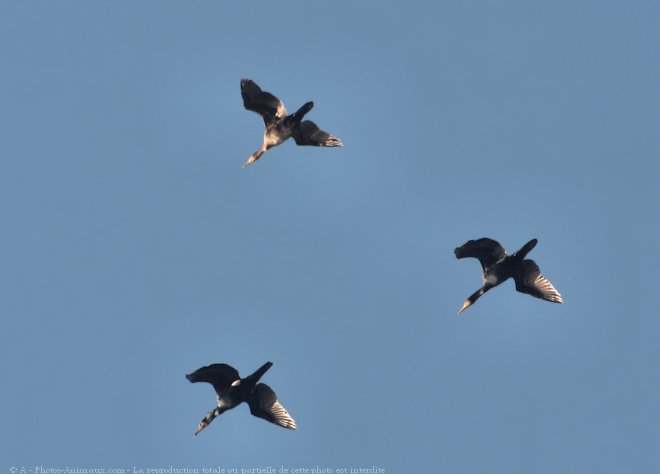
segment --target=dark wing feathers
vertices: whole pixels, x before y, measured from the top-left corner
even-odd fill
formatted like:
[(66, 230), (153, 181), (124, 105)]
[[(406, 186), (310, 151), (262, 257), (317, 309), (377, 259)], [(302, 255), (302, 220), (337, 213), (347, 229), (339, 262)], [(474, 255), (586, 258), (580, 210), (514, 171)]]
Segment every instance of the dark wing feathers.
[(455, 249), (455, 254), (458, 259), (468, 257), (477, 258), (480, 262), (484, 272), (490, 267), (499, 261), (506, 257), (506, 250), (496, 241), (489, 238), (483, 238), (475, 240), (471, 240), (459, 247)]
[(252, 415), (259, 417), (282, 427), (294, 430), (297, 428), (296, 423), (283, 406), (279, 402), (273, 390), (265, 384), (261, 383), (256, 385), (248, 402)]
[(550, 302), (563, 303), (562, 297), (554, 287), (551, 282), (541, 275), (538, 265), (532, 260), (523, 260), (522, 264), (513, 277), (515, 281), (516, 290)]
[(241, 79), (241, 93), (245, 108), (261, 115), (266, 126), (288, 115), (283, 102), (269, 92), (262, 91), (260, 87), (254, 82), (248, 79)]
[(240, 379), (238, 371), (232, 367), (226, 364), (213, 364), (201, 368), (185, 376), (191, 383), (202, 382), (210, 383), (218, 394), (223, 390), (231, 386), (232, 383)]
[(297, 145), (319, 146), (330, 147), (342, 147), (343, 145), (340, 139), (320, 129), (314, 122), (308, 120), (300, 123), (300, 126), (294, 128), (293, 135), (295, 141)]

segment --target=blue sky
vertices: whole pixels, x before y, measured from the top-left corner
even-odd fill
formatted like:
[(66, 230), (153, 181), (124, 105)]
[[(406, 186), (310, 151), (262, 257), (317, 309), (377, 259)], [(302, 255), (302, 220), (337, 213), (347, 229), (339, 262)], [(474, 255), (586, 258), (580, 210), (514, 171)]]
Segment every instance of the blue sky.
[[(0, 299), (3, 372), (0, 467), (92, 467), (383, 467), (387, 472), (508, 473), (650, 472), (659, 466), (660, 324), (654, 286), (659, 258), (660, 61), (657, 2), (575, 1), (545, 2), (508, 1), (394, 2), (1, 2), (0, 145)], [(215, 401), (211, 386), (189, 384), (183, 375), (205, 364), (225, 361), (247, 375), (269, 359), (275, 364), (264, 377), (300, 426), (294, 433), (252, 417), (245, 405), (225, 414), (195, 438), (191, 433)], [(466, 239), (494, 237), (512, 252), (533, 237), (540, 241), (530, 255), (565, 298), (565, 305), (550, 304), (515, 292), (511, 281), (490, 292), (459, 317), (461, 302), (482, 284), (477, 260), (455, 260), (452, 250)], [(286, 142), (246, 170), (241, 165), (261, 144), (262, 121), (242, 106), (239, 79), (247, 76), (283, 100), (291, 112), (310, 99), (316, 105), (307, 117), (344, 141), (344, 149), (302, 148)]]

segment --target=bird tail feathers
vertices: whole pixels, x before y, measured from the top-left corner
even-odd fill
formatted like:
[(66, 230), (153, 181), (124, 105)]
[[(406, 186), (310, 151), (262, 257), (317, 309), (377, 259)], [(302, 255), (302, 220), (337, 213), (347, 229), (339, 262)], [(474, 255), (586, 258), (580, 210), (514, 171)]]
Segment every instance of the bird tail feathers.
[(529, 252), (535, 247), (537, 243), (537, 239), (533, 239), (528, 242), (519, 250), (514, 254), (515, 256), (521, 258), (519, 259), (524, 259)]
[(314, 104), (314, 103), (310, 101), (303, 105), (294, 115), (296, 121), (300, 122), (307, 113), (313, 108)]
[(251, 379), (255, 382), (257, 382), (265, 373), (267, 371), (273, 366), (272, 362), (267, 362), (250, 376)]

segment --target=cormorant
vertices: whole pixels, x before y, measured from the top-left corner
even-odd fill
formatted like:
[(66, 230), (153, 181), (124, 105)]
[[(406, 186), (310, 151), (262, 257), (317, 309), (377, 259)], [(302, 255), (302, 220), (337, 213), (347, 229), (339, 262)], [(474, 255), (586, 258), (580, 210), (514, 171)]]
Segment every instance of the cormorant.
[(241, 79), (241, 93), (245, 108), (255, 112), (262, 116), (265, 126), (263, 144), (260, 149), (251, 155), (243, 166), (245, 168), (260, 158), (265, 151), (282, 143), (292, 136), (297, 145), (332, 147), (342, 147), (343, 144), (340, 139), (322, 130), (313, 122), (308, 120), (302, 121), (303, 117), (313, 108), (314, 103), (310, 101), (305, 104), (293, 115), (288, 115), (284, 104), (276, 97), (270, 93), (263, 91), (254, 81), (247, 79)]
[(497, 241), (487, 238), (483, 238), (476, 240), (471, 240), (454, 250), (457, 259), (469, 257), (477, 258), (481, 263), (483, 271), (483, 287), (466, 299), (458, 313), (461, 313), (486, 292), (492, 288), (502, 283), (509, 278), (514, 278), (516, 290), (555, 303), (563, 303), (561, 295), (547, 279), (541, 275), (538, 265), (532, 260), (525, 259), (526, 255), (532, 250), (537, 243), (537, 239), (532, 239), (519, 250), (512, 255), (508, 256), (505, 250)]
[(237, 370), (226, 364), (214, 364), (205, 366), (185, 376), (191, 382), (207, 382), (213, 386), (217, 395), (217, 407), (212, 411), (208, 412), (199, 424), (194, 434), (196, 435), (209, 425), (213, 419), (226, 411), (235, 407), (243, 402), (248, 402), (251, 414), (283, 427), (294, 430), (298, 427), (293, 419), (279, 402), (273, 390), (265, 384), (257, 383), (266, 371), (272, 366), (272, 362), (267, 362), (250, 376), (241, 379)]

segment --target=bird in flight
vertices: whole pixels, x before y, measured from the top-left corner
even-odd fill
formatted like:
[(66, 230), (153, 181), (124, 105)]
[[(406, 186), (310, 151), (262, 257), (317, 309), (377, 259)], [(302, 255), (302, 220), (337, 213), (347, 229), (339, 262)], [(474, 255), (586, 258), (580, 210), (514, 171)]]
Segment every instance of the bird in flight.
[(215, 409), (207, 413), (199, 424), (194, 434), (196, 435), (204, 429), (219, 415), (243, 402), (247, 403), (252, 414), (282, 427), (294, 430), (297, 428), (296, 423), (277, 399), (276, 394), (268, 385), (257, 382), (272, 365), (272, 362), (267, 362), (250, 376), (241, 379), (237, 370), (229, 365), (220, 363), (205, 366), (185, 376), (191, 383), (204, 382), (211, 384), (217, 393), (217, 405)]
[(292, 115), (288, 115), (283, 102), (269, 92), (263, 91), (254, 81), (247, 79), (241, 79), (241, 94), (243, 99), (244, 107), (261, 115), (264, 121), (265, 127), (263, 142), (261, 148), (251, 155), (243, 166), (245, 168), (259, 159), (264, 152), (271, 148), (279, 145), (291, 137), (293, 137), (297, 145), (303, 146), (342, 147), (343, 145), (340, 139), (322, 130), (313, 122), (308, 120), (302, 121), (303, 117), (313, 108), (314, 102), (308, 102)]
[(517, 291), (531, 295), (537, 298), (556, 303), (563, 303), (562, 297), (547, 278), (541, 275), (539, 267), (533, 260), (525, 259), (525, 256), (537, 245), (537, 239), (533, 239), (524, 245), (520, 250), (509, 256), (501, 245), (495, 240), (488, 238), (483, 238), (476, 240), (471, 240), (456, 248), (454, 252), (457, 259), (471, 257), (476, 258), (480, 261), (483, 272), (483, 286), (466, 299), (458, 313), (461, 313), (471, 305), (486, 292), (510, 278), (514, 279)]

